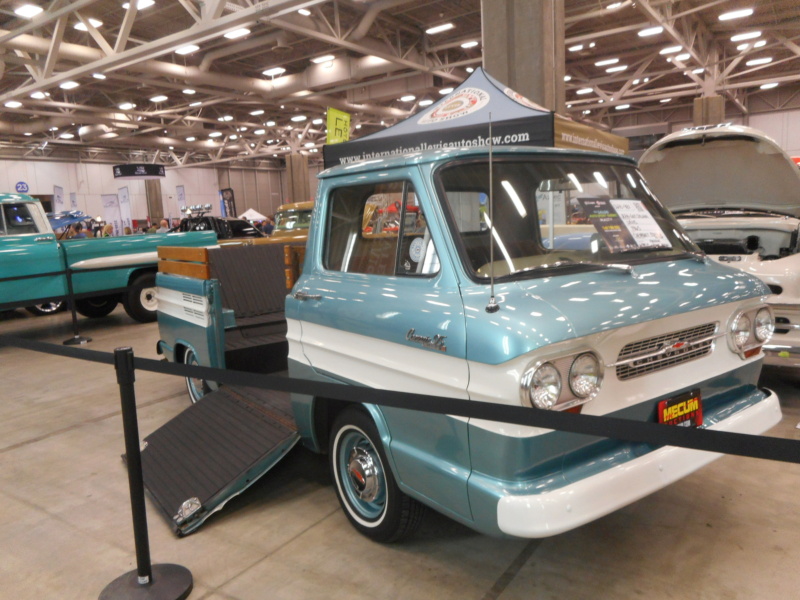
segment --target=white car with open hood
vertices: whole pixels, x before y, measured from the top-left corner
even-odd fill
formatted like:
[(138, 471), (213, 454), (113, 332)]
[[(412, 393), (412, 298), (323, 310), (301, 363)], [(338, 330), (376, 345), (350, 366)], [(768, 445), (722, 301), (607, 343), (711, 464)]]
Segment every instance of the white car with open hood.
[(765, 346), (766, 364), (800, 367), (800, 169), (775, 141), (759, 131), (748, 127), (727, 124), (691, 128), (668, 135), (649, 148), (640, 158), (640, 168), (659, 200), (674, 213), (695, 243), (714, 260), (746, 271), (761, 278), (774, 293), (768, 298), (776, 318), (775, 334), (769, 346)]

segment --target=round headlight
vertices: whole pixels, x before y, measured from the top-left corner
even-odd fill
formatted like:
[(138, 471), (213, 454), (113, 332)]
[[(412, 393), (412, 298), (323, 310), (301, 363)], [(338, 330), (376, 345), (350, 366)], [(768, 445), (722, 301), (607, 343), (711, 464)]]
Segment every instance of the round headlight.
[(597, 394), (602, 378), (602, 372), (600, 363), (598, 359), (593, 353), (588, 352), (578, 356), (573, 362), (569, 372), (569, 383), (572, 393), (577, 397), (583, 399), (591, 397)]
[(756, 315), (754, 325), (754, 331), (756, 339), (760, 342), (765, 343), (772, 337), (775, 327), (775, 321), (771, 311), (766, 308), (762, 308)]
[(751, 320), (744, 314), (740, 314), (735, 319), (731, 328), (731, 338), (735, 347), (739, 350), (742, 350), (750, 336), (751, 326)]
[(559, 371), (550, 363), (544, 363), (527, 374), (525, 378), (524, 383), (528, 388), (529, 399), (533, 406), (542, 409), (551, 409), (555, 405), (559, 398), (562, 386), (561, 377)]

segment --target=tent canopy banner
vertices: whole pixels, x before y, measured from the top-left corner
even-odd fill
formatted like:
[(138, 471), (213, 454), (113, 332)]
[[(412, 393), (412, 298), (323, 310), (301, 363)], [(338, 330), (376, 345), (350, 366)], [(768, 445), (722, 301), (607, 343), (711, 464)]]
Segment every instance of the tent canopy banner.
[[(323, 146), (325, 168), (338, 165), (435, 149), (484, 146), (495, 145), (518, 145), (579, 148), (621, 153), (627, 152), (627, 140), (566, 119), (536, 104), (493, 78), (481, 68), (477, 68), (470, 77), (452, 92), (426, 109), (386, 129), (349, 142)], [(565, 131), (557, 136), (555, 127), (560, 127)], [(613, 144), (606, 136), (617, 139)]]
[(266, 219), (266, 217), (254, 209), (250, 208), (242, 214), (237, 218), (244, 219), (250, 221), (262, 221)]

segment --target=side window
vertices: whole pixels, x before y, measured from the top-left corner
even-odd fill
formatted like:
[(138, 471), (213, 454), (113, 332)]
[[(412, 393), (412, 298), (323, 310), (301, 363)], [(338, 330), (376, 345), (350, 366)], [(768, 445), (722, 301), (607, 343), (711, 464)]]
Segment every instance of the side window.
[(330, 270), (381, 275), (431, 275), (439, 272), (439, 261), (431, 239), (424, 213), (412, 185), (408, 182), (396, 181), (383, 183), (342, 187), (333, 190), (329, 206), (330, 214), (327, 227), (324, 266)]
[(27, 204), (6, 204), (2, 205), (3, 216), (7, 235), (12, 235), (32, 233), (38, 233), (39, 229), (36, 224)]

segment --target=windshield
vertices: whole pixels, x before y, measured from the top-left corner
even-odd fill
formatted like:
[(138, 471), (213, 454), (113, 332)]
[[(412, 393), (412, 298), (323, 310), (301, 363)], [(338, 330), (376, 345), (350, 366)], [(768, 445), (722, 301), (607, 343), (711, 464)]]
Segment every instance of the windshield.
[(276, 213), (274, 231), (281, 231), (299, 229), (308, 229), (310, 225), (312, 209), (302, 211), (292, 210)]
[[(438, 172), (440, 188), (444, 193), (457, 234), (463, 261), (472, 275), (478, 278), (488, 278), (493, 257), (495, 277), (520, 275), (569, 266), (581, 269), (581, 263), (594, 265), (645, 262), (698, 251), (675, 220), (653, 197), (637, 169), (619, 163), (514, 158), (495, 160), (492, 169), (494, 208), (489, 207), (489, 166), (487, 161), (460, 162), (443, 168)], [(490, 236), (495, 241), (490, 249)]]

